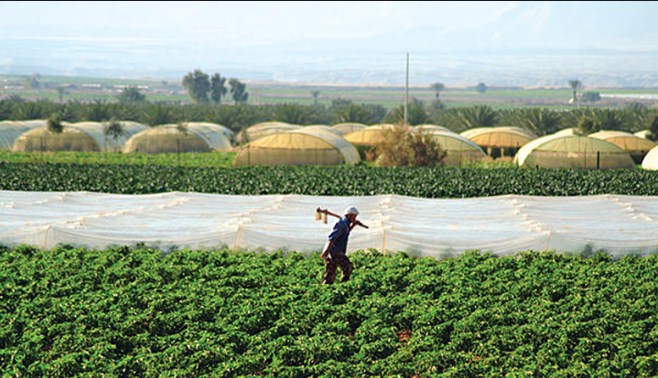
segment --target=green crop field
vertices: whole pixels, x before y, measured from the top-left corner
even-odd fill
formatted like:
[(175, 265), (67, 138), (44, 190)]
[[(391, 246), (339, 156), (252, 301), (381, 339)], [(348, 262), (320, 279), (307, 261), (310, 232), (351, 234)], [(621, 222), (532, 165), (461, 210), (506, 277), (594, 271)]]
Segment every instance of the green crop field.
[(120, 247), (98, 251), (61, 247), (47, 252), (24, 246), (13, 249), (0, 248), (0, 370), (7, 376), (248, 376), (324, 377), (349, 376), (461, 377), (466, 376), (610, 376), (649, 377), (658, 375), (658, 324), (654, 310), (658, 305), (658, 256), (624, 258), (616, 261), (599, 252), (589, 258), (528, 251), (504, 258), (471, 251), (456, 259), (413, 258), (401, 253), (386, 257), (373, 250), (350, 255), (356, 269), (350, 282), (324, 286), (320, 284), (323, 266), (318, 254), (233, 252), (226, 250), (204, 251), (180, 250), (165, 254), (157, 250)]
[[(350, 196), (393, 194), (429, 198), (456, 198), (490, 196), (512, 194), (550, 196), (564, 196), (610, 194), (637, 195), (658, 195), (658, 172), (639, 169), (593, 170), (566, 169), (474, 168), (381, 168), (364, 166), (244, 167), (236, 168), (130, 164), (114, 165), (107, 164), (37, 163), (0, 163), (0, 190), (39, 191), (87, 191), (132, 194), (143, 194), (176, 191), (246, 195), (287, 194)], [(342, 183), (337, 185), (327, 183)]]
[(0, 151), (0, 162), (15, 163), (45, 163), (54, 164), (61, 163), (111, 165), (147, 165), (193, 167), (231, 167), (237, 152), (182, 153), (142, 154), (133, 153), (129, 154), (111, 152), (107, 153), (91, 152), (68, 152), (64, 151), (54, 152), (16, 152)]

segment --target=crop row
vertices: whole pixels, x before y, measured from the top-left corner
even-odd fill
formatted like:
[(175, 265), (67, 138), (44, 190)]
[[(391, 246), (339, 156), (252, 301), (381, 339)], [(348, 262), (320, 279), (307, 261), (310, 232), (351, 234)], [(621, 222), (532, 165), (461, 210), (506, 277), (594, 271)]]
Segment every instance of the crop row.
[(489, 169), (483, 168), (379, 168), (363, 166), (345, 167), (262, 167), (226, 168), (132, 165), (58, 164), (8, 163), (0, 162), (0, 190), (31, 191), (88, 191), (114, 193), (141, 194), (175, 191), (249, 195), (280, 194), (295, 194), (341, 196), (351, 196), (391, 194), (430, 198), (452, 198), (489, 196), (511, 194), (549, 196), (567, 196), (609, 194), (640, 195), (658, 195), (658, 172), (641, 170), (518, 169), (514, 168)]
[(193, 152), (177, 153), (143, 154), (128, 154), (111, 152), (107, 153), (68, 151), (46, 152), (12, 152), (0, 150), (0, 162), (15, 163), (49, 163), (115, 165), (155, 165), (197, 167), (231, 167), (237, 152), (215, 152), (197, 153)]
[(658, 321), (655, 310), (658, 306), (658, 256), (624, 258), (614, 261), (600, 252), (588, 258), (550, 253), (522, 252), (508, 258), (472, 252), (453, 259), (413, 258), (401, 253), (390, 256), (363, 250), (350, 256), (356, 268), (350, 282), (326, 286), (320, 284), (323, 267), (318, 254), (233, 252), (227, 251), (175, 251), (166, 255), (157, 250), (117, 247), (103, 252), (61, 247), (47, 252), (22, 246), (15, 249), (0, 249), (0, 370), (11, 376), (158, 376), (164, 372), (176, 376), (249, 376), (395, 376), (656, 376), (658, 372)]

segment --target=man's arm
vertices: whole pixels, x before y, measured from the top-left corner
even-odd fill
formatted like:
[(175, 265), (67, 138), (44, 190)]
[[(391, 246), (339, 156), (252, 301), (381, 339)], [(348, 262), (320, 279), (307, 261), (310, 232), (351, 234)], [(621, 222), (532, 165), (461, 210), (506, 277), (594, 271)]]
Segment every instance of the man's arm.
[(331, 240), (326, 245), (325, 249), (321, 255), (321, 258), (325, 260), (333, 246), (334, 242), (335, 241)]
[(350, 226), (350, 231), (356, 226), (358, 225), (363, 227), (367, 229), (370, 228), (356, 219)]

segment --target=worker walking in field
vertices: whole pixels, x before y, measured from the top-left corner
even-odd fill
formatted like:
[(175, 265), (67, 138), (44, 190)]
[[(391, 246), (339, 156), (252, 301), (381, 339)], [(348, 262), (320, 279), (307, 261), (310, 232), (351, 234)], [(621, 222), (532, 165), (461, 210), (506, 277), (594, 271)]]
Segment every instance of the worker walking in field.
[(318, 211), (341, 218), (335, 224), (331, 233), (329, 234), (327, 242), (321, 256), (325, 263), (325, 272), (322, 284), (332, 284), (336, 278), (337, 272), (337, 268), (340, 267), (342, 271), (341, 283), (348, 281), (353, 269), (353, 265), (346, 256), (348, 238), (351, 231), (357, 224), (368, 229), (368, 227), (356, 219), (359, 213), (355, 206), (350, 206), (345, 210), (343, 218), (326, 210), (322, 210), (318, 209)]

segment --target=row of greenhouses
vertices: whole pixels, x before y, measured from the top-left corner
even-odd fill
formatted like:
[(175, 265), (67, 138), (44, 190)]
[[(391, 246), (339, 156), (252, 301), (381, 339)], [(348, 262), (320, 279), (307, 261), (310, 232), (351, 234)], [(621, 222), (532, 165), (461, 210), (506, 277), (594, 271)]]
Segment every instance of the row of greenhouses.
[[(511, 126), (473, 128), (457, 134), (444, 127), (435, 125), (420, 125), (413, 128), (431, 135), (448, 152), (443, 165), (458, 166), (468, 162), (480, 161), (488, 157), (512, 157), (521, 166), (555, 168), (559, 167), (578, 168), (631, 168), (643, 162), (646, 169), (654, 169), (653, 157), (658, 151), (648, 154), (657, 144), (646, 138), (646, 133), (632, 134), (620, 131), (600, 131), (586, 137), (575, 135), (572, 129), (565, 129), (555, 134), (540, 137), (523, 128)], [(386, 130), (395, 127), (389, 123), (370, 126), (359, 124), (343, 124), (332, 126), (314, 125), (305, 127), (276, 122), (269, 122), (252, 126), (241, 133), (237, 138), (245, 144), (240, 150), (236, 164), (243, 165), (282, 164), (321, 164), (327, 160), (352, 163), (356, 154), (348, 145), (373, 147), (379, 143)], [(335, 131), (343, 133), (342, 138), (334, 136), (322, 136), (322, 134), (339, 134)], [(333, 150), (334, 154), (330, 159), (328, 150)], [(342, 159), (334, 155), (341, 155), (340, 151), (344, 151)], [(310, 133), (302, 131), (315, 131)]]
[(231, 149), (235, 136), (231, 130), (218, 124), (197, 122), (161, 125), (153, 128), (132, 121), (120, 121), (115, 124), (109, 122), (103, 123), (95, 122), (61, 123), (61, 132), (52, 131), (48, 126), (48, 120), (35, 120), (33, 121), (0, 121), (0, 149), (18, 152), (49, 151), (117, 152), (141, 152), (146, 153), (226, 151)]
[[(133, 122), (119, 122), (119, 132), (108, 130), (109, 124), (96, 122), (64, 123), (62, 133), (50, 131), (45, 120), (30, 121), (0, 121), (0, 149), (17, 151), (98, 151), (155, 153), (172, 152), (204, 152), (237, 150), (236, 165), (317, 165), (356, 164), (361, 160), (359, 149), (372, 148), (380, 142), (386, 131), (396, 126), (390, 124), (366, 125), (354, 123), (345, 123), (332, 126), (322, 125), (299, 126), (280, 122), (266, 122), (253, 125), (235, 136), (231, 130), (218, 124), (193, 122), (150, 127)], [(411, 129), (428, 134), (438, 142), (447, 153), (442, 163), (447, 166), (456, 166), (498, 157), (512, 157), (519, 166), (554, 168), (631, 168), (640, 163), (647, 169), (658, 169), (656, 143), (644, 137), (642, 133), (632, 134), (620, 131), (602, 131), (586, 136), (576, 136), (571, 128), (539, 138), (528, 130), (514, 126), (482, 127), (470, 129), (458, 134), (444, 127), (435, 125), (418, 125)]]

